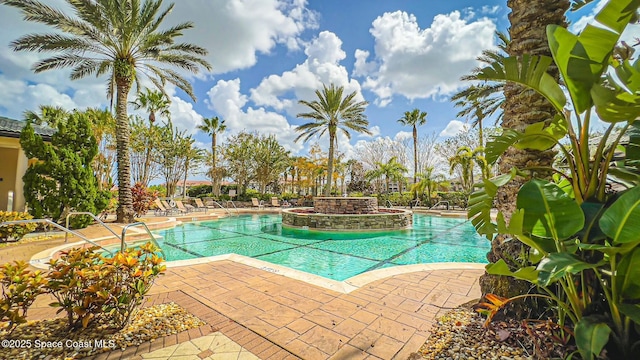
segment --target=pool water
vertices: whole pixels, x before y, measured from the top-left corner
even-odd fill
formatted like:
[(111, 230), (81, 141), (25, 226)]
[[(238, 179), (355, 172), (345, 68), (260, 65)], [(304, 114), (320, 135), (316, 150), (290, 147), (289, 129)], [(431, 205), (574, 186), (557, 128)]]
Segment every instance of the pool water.
[(250, 257), (340, 281), (371, 270), (401, 265), (441, 262), (475, 262), (486, 263), (486, 254), (490, 248), (490, 242), (478, 235), (471, 223), (464, 219), (436, 217), (419, 214), (413, 214), (413, 229), (379, 232), (324, 232), (282, 228), (280, 214), (235, 216), (213, 221), (189, 223), (170, 229), (154, 232), (163, 238), (157, 240), (165, 253), (168, 261), (190, 259), (233, 253)]

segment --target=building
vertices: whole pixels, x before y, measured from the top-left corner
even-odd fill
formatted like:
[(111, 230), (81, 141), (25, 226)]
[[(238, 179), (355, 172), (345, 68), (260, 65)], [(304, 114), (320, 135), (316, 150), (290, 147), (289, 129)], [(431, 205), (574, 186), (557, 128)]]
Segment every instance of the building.
[[(25, 122), (0, 116), (0, 211), (25, 211), (25, 204), (22, 179), (29, 165), (29, 161), (19, 143), (19, 137)], [(41, 136), (46, 141), (51, 141), (51, 137), (56, 130), (41, 126), (34, 126), (35, 133)]]

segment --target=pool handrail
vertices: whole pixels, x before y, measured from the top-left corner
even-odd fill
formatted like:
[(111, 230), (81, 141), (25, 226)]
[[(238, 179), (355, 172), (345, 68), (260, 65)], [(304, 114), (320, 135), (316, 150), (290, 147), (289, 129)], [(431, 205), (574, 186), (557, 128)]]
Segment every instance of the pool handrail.
[(67, 240), (67, 234), (69, 233), (83, 240), (88, 243), (98, 247), (107, 252), (113, 256), (113, 252), (108, 249), (89, 239), (83, 235), (75, 231), (71, 230), (48, 219), (31, 219), (27, 220), (22, 220), (8, 221), (0, 223), (0, 226), (12, 225), (32, 223), (36, 223), (47, 224), (51, 225), (64, 232), (65, 232), (65, 243)]
[(236, 211), (236, 214), (239, 214), (239, 210), (238, 209), (233, 201), (234, 200), (228, 200), (226, 201), (227, 205), (230, 203), (231, 203), (233, 207)]
[(217, 201), (211, 200), (213, 204), (217, 205), (217, 206), (226, 211), (228, 215), (232, 215), (230, 211), (219, 203)]
[[(93, 218), (97, 223), (111, 232), (114, 236), (120, 240), (120, 238), (116, 232), (115, 232), (102, 221), (97, 216), (90, 212), (70, 212), (66, 217), (66, 223), (65, 221), (66, 228), (69, 228), (69, 220), (72, 215), (87, 215)], [(65, 243), (67, 242), (68, 238), (68, 233), (65, 233)]]
[(439, 201), (434, 205), (432, 206), (427, 210), (431, 210), (437, 206), (441, 204), (446, 205), (446, 210), (449, 210), (449, 201)]
[(132, 227), (141, 225), (145, 229), (147, 233), (150, 237), (150, 242), (157, 247), (163, 256), (164, 259), (166, 259), (166, 255), (165, 253), (153, 235), (150, 230), (144, 222), (134, 222), (136, 223), (131, 223), (124, 226), (122, 231), (121, 242), (121, 251), (124, 251), (126, 247), (126, 240), (125, 242), (126, 234), (127, 230)]

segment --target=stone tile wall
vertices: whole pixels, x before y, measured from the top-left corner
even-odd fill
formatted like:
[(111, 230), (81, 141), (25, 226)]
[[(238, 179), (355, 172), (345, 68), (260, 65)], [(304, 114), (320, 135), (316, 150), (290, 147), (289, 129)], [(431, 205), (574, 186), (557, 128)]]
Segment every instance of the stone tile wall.
[(377, 213), (378, 205), (377, 198), (373, 197), (314, 197), (314, 209), (317, 213), (330, 214), (366, 214)]

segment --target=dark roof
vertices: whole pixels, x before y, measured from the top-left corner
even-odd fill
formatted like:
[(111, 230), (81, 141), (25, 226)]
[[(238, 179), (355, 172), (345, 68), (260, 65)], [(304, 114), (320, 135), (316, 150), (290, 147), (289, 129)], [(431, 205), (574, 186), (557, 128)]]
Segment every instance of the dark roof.
[[(0, 137), (19, 138), (22, 130), (26, 123), (25, 121), (16, 120), (0, 116)], [(33, 125), (34, 131), (37, 134), (42, 136), (46, 140), (51, 140), (51, 136), (55, 133), (55, 130), (51, 128), (45, 126)]]

